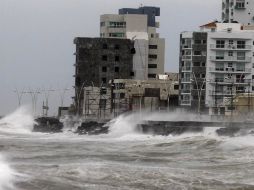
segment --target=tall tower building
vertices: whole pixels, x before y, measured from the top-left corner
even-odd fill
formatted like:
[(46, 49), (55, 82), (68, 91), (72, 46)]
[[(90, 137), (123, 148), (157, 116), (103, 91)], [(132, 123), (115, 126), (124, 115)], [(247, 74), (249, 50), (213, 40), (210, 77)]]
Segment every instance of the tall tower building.
[(232, 23), (236, 22), (240, 23), (244, 25), (253, 25), (254, 23), (254, 0), (222, 0), (222, 21), (226, 23)]
[(141, 7), (136, 9), (128, 8), (124, 8), (119, 10), (119, 14), (107, 14), (101, 15), (100, 22), (100, 36), (103, 38), (116, 38), (129, 39), (134, 41), (135, 45), (136, 53), (133, 58), (133, 69), (135, 74), (134, 78), (142, 80), (155, 78), (159, 74), (164, 74), (165, 50), (165, 39), (159, 37), (159, 35), (157, 32), (157, 28), (159, 28), (159, 22), (156, 21), (156, 16), (160, 16), (160, 8), (154, 7)]

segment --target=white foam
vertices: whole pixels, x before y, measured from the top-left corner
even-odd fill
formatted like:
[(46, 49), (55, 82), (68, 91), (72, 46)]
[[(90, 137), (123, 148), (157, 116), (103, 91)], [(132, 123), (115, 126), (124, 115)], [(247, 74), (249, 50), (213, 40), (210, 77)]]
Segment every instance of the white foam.
[(28, 106), (23, 106), (19, 108), (14, 112), (8, 115), (2, 119), (0, 121), (0, 131), (12, 133), (31, 133), (34, 123), (34, 119)]
[(15, 176), (15, 175), (14, 171), (10, 168), (6, 161), (5, 161), (1, 155), (0, 156), (0, 190), (13, 189), (13, 184)]

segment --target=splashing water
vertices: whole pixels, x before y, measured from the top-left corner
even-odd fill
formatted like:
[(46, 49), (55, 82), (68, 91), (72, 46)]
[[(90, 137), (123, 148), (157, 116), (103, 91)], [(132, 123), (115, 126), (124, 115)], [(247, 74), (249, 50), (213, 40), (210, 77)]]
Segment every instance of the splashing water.
[(24, 106), (19, 108), (14, 112), (12, 113), (0, 120), (0, 131), (8, 132), (13, 133), (29, 133), (32, 131), (34, 123), (34, 119), (31, 113), (29, 108), (26, 106)]
[(0, 190), (12, 189), (14, 188), (13, 185), (14, 177), (15, 173), (14, 172), (5, 161), (1, 155), (0, 156)]

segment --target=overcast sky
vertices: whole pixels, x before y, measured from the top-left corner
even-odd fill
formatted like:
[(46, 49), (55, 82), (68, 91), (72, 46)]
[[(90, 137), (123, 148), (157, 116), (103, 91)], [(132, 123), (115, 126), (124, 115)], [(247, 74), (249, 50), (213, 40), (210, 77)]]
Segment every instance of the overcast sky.
[[(18, 102), (15, 94), (13, 91), (15, 88), (28, 90), (29, 89), (62, 89), (66, 87), (71, 88), (74, 84), (74, 69), (73, 65), (75, 61), (74, 53), (75, 49), (73, 42), (74, 37), (99, 37), (99, 19), (101, 14), (114, 13), (118, 14), (118, 8), (135, 8), (139, 7), (141, 3), (145, 6), (156, 6), (161, 8), (160, 27), (159, 31), (166, 40), (166, 61), (165, 65), (166, 71), (177, 72), (178, 68), (179, 34), (183, 31), (187, 31), (198, 30), (198, 26), (220, 18), (221, 4), (221, 0), (0, 0), (0, 106), (0, 115), (6, 114), (16, 109)], [(50, 94), (51, 113), (56, 113), (56, 105), (60, 104), (59, 92), (55, 92)], [(69, 91), (65, 98), (65, 106), (70, 104), (73, 91)], [(24, 104), (31, 102), (30, 96), (25, 95), (23, 99)], [(43, 95), (40, 95), (37, 108), (40, 109)]]

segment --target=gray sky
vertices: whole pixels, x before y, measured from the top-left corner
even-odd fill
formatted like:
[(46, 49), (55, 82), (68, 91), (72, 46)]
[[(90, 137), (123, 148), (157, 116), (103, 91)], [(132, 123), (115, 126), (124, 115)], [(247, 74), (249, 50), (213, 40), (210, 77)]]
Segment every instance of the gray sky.
[[(17, 106), (17, 98), (13, 91), (16, 87), (20, 90), (25, 89), (50, 88), (57, 89), (61, 89), (66, 87), (71, 88), (74, 83), (74, 69), (73, 65), (75, 61), (73, 40), (75, 36), (86, 37), (99, 37), (99, 20), (100, 14), (113, 13), (118, 13), (118, 9), (126, 7), (137, 8), (141, 3), (145, 6), (157, 6), (161, 8), (161, 14), (159, 21), (161, 22), (159, 31), (166, 40), (166, 71), (178, 71), (179, 41), (179, 34), (183, 31), (188, 31), (197, 30), (199, 26), (215, 19), (220, 19), (221, 4), (221, 0), (0, 0), (0, 102), (0, 115), (6, 114), (14, 110)], [(56, 113), (56, 106), (60, 104), (59, 92), (55, 92), (50, 95), (51, 113)], [(72, 91), (69, 91), (65, 98), (65, 104), (69, 105), (71, 101)], [(26, 94), (23, 99), (23, 103), (27, 103), (31, 102), (31, 98)], [(38, 111), (40, 108), (43, 95), (40, 95), (38, 103)]]

